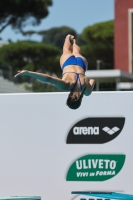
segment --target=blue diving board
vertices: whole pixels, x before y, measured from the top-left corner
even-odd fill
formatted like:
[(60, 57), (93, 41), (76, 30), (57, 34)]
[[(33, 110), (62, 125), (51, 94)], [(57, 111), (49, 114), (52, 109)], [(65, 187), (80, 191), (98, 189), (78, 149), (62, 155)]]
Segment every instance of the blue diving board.
[(70, 193), (75, 194), (76, 194), (88, 196), (97, 197), (103, 198), (107, 198), (111, 200), (133, 200), (133, 195), (129, 194), (120, 193), (114, 192), (99, 192), (101, 191), (97, 192), (93, 192), (87, 191), (89, 192), (85, 191), (83, 192), (81, 191), (74, 191)]
[(0, 197), (0, 200), (41, 200), (41, 197), (39, 196), (10, 196), (6, 197)]

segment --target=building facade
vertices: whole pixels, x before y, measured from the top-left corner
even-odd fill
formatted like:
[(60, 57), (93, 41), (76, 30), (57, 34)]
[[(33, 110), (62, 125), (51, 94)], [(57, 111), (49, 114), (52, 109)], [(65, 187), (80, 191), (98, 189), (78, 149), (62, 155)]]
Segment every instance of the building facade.
[(115, 0), (115, 20), (114, 25), (115, 30), (114, 41), (115, 45), (114, 52), (115, 62), (115, 69), (120, 69), (127, 72), (132, 73), (133, 73), (133, 0)]

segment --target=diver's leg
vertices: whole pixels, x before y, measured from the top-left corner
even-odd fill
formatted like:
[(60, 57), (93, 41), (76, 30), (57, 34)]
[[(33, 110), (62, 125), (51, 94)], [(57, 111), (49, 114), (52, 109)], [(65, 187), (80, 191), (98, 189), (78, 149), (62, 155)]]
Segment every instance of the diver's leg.
[(73, 36), (69, 34), (68, 34), (65, 39), (65, 41), (63, 47), (63, 53), (72, 53), (71, 50), (73, 42), (73, 40), (74, 36)]
[(73, 41), (73, 55), (76, 57), (81, 57), (84, 61), (86, 66), (86, 70), (88, 67), (88, 63), (86, 59), (86, 58), (81, 55), (81, 51), (80, 47), (76, 44), (76, 40), (74, 38)]
[(76, 40), (74, 38), (73, 40), (73, 54), (76, 55), (80, 54), (80, 47), (76, 44)]
[(73, 36), (69, 34), (69, 35), (66, 36), (65, 41), (63, 47), (63, 52), (60, 58), (60, 65), (62, 66), (65, 61), (71, 56), (72, 56), (72, 50), (71, 52), (72, 48), (72, 43), (74, 36)]

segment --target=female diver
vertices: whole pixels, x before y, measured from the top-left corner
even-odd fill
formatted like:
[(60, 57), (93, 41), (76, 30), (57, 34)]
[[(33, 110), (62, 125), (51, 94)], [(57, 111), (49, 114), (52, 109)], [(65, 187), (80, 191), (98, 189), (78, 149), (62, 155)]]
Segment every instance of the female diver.
[(76, 43), (76, 41), (73, 36), (69, 34), (69, 35), (66, 36), (65, 41), (63, 47), (63, 53), (60, 58), (60, 65), (63, 72), (62, 77), (62, 79), (57, 78), (46, 74), (24, 70), (19, 70), (15, 77), (25, 75), (30, 76), (44, 82), (52, 84), (58, 88), (58, 89), (66, 91), (70, 91), (66, 103), (69, 108), (74, 109), (78, 109), (81, 104), (82, 99), (83, 95), (88, 96), (90, 95), (93, 89), (95, 81), (92, 79), (89, 80), (85, 75), (86, 69), (87, 71), (88, 65), (87, 61), (80, 53), (80, 48)]

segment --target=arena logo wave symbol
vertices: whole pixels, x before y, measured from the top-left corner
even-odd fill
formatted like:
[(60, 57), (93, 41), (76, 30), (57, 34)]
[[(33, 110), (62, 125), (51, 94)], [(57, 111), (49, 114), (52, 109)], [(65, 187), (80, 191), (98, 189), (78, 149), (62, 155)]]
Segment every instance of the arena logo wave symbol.
[(101, 144), (109, 142), (114, 139), (122, 132), (125, 122), (125, 118), (123, 117), (90, 117), (81, 120), (76, 123), (71, 127), (67, 136), (66, 143), (67, 144)]
[(112, 135), (121, 129), (117, 128), (119, 127), (114, 127), (111, 129), (108, 127), (103, 127), (105, 128), (101, 129), (110, 135)]

